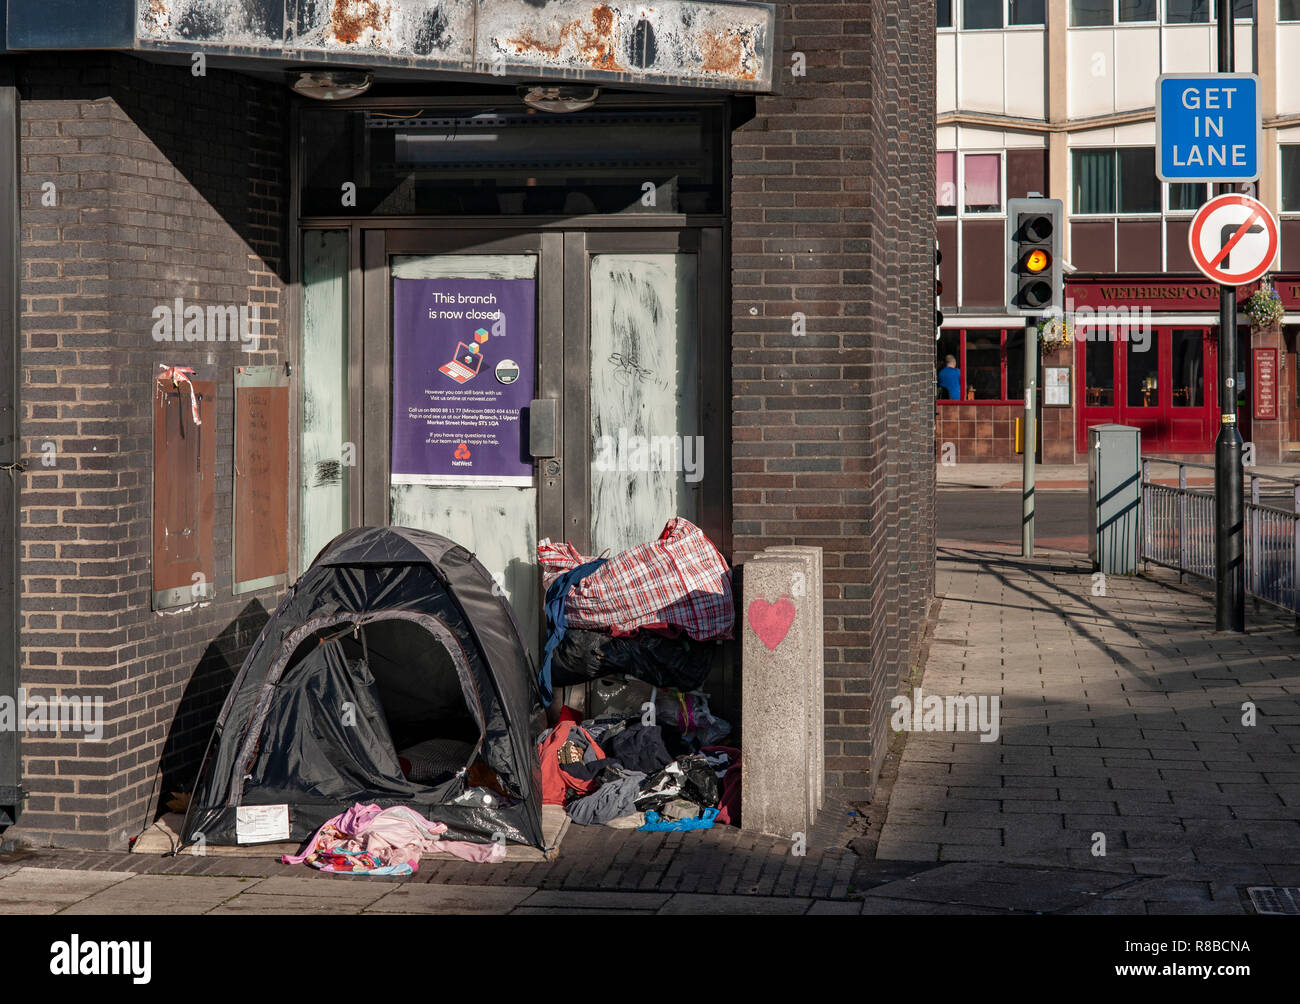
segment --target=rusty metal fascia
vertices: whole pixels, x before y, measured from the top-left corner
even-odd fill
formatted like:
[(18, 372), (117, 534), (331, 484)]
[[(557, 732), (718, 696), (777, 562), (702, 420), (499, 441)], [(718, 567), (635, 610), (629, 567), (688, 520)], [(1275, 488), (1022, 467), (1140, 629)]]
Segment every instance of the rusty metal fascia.
[(729, 91), (771, 91), (774, 75), (776, 15), (773, 3), (661, 0), (653, 5), (635, 0), (169, 0), (136, 0), (136, 49), (149, 51), (202, 52), (299, 61), (479, 74), (507, 81), (520, 79), (635, 84)]
[(497, 76), (522, 72), (577, 81), (636, 83), (743, 91), (772, 90), (775, 36), (775, 8), (772, 4), (699, 2), (692, 0), (661, 0), (653, 4), (630, 0), (543, 0), (540, 9), (533, 0), (478, 0), (476, 70)]

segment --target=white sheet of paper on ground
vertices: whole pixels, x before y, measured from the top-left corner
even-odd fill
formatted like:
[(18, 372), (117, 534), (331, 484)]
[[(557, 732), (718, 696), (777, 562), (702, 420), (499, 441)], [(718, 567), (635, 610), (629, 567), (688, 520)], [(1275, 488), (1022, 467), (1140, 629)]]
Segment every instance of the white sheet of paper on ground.
[(270, 842), (281, 842), (290, 840), (288, 804), (277, 805), (241, 806), (236, 809), (236, 835), (238, 844), (248, 844)]

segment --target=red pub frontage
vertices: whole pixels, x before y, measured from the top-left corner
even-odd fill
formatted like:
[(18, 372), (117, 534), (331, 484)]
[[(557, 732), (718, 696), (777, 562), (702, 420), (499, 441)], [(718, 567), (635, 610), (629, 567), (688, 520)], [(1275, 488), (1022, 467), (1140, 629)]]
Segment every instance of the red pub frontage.
[[(1113, 422), (1141, 428), (1143, 453), (1194, 459), (1211, 456), (1218, 429), (1218, 286), (1200, 277), (1111, 275), (1067, 280), (1066, 305), (1075, 325), (1072, 343), (1042, 352), (1039, 460), (1051, 464), (1072, 464), (1084, 459), (1089, 427)], [(962, 400), (938, 400), (936, 429), (941, 462), (1009, 462), (1017, 459), (1016, 421), (1023, 413), (1023, 330), (1019, 326), (979, 327), (973, 317), (969, 327), (945, 328), (937, 346), (939, 367), (952, 354), (961, 372)], [(1300, 357), (1296, 354), (1300, 325), (1288, 322), (1300, 309), (1300, 273), (1277, 273), (1271, 279), (1289, 315), (1278, 327), (1258, 328), (1240, 314), (1237, 371), (1239, 419), (1244, 440), (1255, 447), (1255, 463), (1300, 462)], [(1238, 304), (1244, 304), (1258, 285), (1238, 289)], [(1015, 323), (1010, 319), (996, 319), (1001, 326)]]

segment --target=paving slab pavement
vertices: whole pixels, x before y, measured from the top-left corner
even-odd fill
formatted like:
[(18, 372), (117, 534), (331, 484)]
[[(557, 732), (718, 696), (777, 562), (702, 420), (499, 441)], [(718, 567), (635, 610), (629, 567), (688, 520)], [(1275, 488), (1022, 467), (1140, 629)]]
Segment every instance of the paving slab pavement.
[(0, 878), (0, 914), (53, 914), (134, 877), (132, 873), (117, 871), (85, 871), (60, 868), (42, 869), (19, 867)]
[[(1012, 463), (990, 463), (936, 464), (936, 482), (939, 489), (978, 488), (996, 490), (1019, 489), (1022, 483), (1023, 462)], [(1088, 485), (1088, 467), (1086, 462), (1079, 464), (1035, 464), (1035, 484), (1039, 491), (1069, 491), (1086, 490)], [(1250, 467), (1246, 473), (1285, 478), (1300, 478), (1300, 464), (1273, 464)], [(1177, 485), (1177, 468), (1174, 464), (1152, 463), (1152, 476), (1159, 483)], [(1212, 487), (1214, 483), (1213, 471), (1190, 467), (1187, 482), (1190, 487)], [(1198, 462), (1213, 464), (1213, 457), (1208, 457)]]
[[(249, 890), (249, 882), (235, 878), (210, 878), (187, 876), (137, 875), (132, 874), (127, 879), (59, 909), (58, 913), (76, 915), (136, 915), (152, 913), (158, 903), (170, 904), (168, 912), (178, 914), (201, 914), (218, 910), (223, 903)], [(67, 890), (71, 895), (76, 884), (68, 883)]]
[[(1239, 885), (1270, 884), (1269, 869), (1300, 869), (1300, 727), (1300, 647), (1293, 618), (1267, 609), (1249, 613), (1246, 637), (1216, 634), (1211, 598), (1159, 570), (1144, 576), (1095, 578), (1084, 558), (1051, 552), (1026, 561), (1006, 551), (940, 541), (937, 589), (943, 600), (920, 685), (923, 695), (940, 697), (997, 696), (1001, 707), (997, 739), (986, 743), (973, 731), (909, 731), (877, 853), (878, 859), (967, 862), (962, 867), (1050, 865), (1162, 877), (1125, 896), (1098, 890), (1095, 898), (1127, 903), (1136, 912), (1242, 912)], [(1013, 882), (1003, 900), (962, 905), (1039, 907), (1048, 912), (1070, 911), (1062, 904), (1037, 900), (1037, 887)], [(1223, 866), (1240, 866), (1229, 882), (1210, 877)], [(1257, 711), (1255, 725), (1244, 723), (1244, 708)], [(900, 899), (897, 889), (870, 895)]]

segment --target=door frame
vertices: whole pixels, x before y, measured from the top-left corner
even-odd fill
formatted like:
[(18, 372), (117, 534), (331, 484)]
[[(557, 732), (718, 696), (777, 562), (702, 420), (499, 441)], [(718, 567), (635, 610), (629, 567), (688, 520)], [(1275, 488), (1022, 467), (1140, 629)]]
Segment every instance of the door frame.
[[(700, 430), (704, 445), (704, 477), (699, 484), (697, 523), (726, 556), (731, 555), (731, 490), (728, 410), (729, 380), (724, 226), (630, 223), (616, 228), (608, 218), (576, 219), (564, 226), (516, 219), (494, 220), (369, 220), (354, 229), (354, 253), (360, 257), (359, 275), (354, 271), (350, 300), (349, 381), (349, 431), (359, 450), (360, 478), (350, 479), (348, 525), (388, 525), (390, 512), (392, 299), (391, 256), (400, 255), (479, 254), (534, 254), (538, 255), (537, 398), (559, 400), (556, 434), (560, 449), (560, 472), (551, 477), (539, 462), (536, 472), (538, 536), (570, 541), (584, 553), (590, 553), (590, 256), (603, 253), (695, 253), (697, 268)], [(719, 333), (714, 339), (701, 336), (709, 329)]]
[[(1086, 454), (1088, 428), (1100, 424), (1115, 423), (1139, 426), (1139, 422), (1154, 422), (1164, 431), (1158, 440), (1149, 434), (1143, 440), (1143, 450), (1173, 453), (1212, 453), (1218, 412), (1216, 393), (1217, 327), (1204, 323), (1162, 323), (1151, 327), (1156, 360), (1157, 391), (1155, 404), (1148, 406), (1127, 405), (1128, 377), (1128, 339), (1078, 339), (1074, 366), (1078, 375), (1077, 399), (1076, 450)], [(1185, 411), (1200, 411), (1207, 430), (1206, 438), (1198, 445), (1173, 438), (1172, 421), (1177, 414), (1173, 402), (1173, 336), (1176, 331), (1193, 331), (1201, 333), (1203, 406)], [(1090, 343), (1109, 345), (1112, 354), (1113, 402), (1110, 406), (1087, 406), (1086, 352)]]

